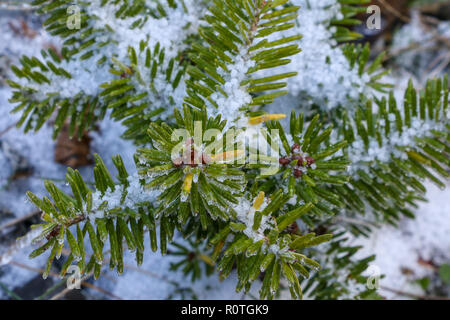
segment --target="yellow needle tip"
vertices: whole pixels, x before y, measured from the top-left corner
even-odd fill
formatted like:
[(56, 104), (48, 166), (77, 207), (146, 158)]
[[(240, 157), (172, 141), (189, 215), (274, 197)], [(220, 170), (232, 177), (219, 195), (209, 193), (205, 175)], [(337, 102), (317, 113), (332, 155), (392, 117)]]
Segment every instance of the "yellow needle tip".
[(286, 115), (284, 114), (265, 114), (265, 115), (249, 118), (249, 124), (252, 125), (256, 125), (261, 123), (270, 121), (274, 120), (278, 120), (286, 118)]
[(244, 151), (242, 150), (236, 150), (232, 151), (229, 151), (214, 155), (211, 156), (211, 160), (217, 162), (222, 161), (226, 161), (233, 160), (244, 154)]
[(190, 173), (188, 174), (187, 174), (184, 181), (183, 190), (186, 194), (190, 193), (192, 187), (193, 175), (194, 174)]
[(262, 190), (258, 195), (254, 202), (253, 207), (255, 210), (259, 210), (259, 209), (263, 203), (263, 202), (265, 198), (265, 194)]

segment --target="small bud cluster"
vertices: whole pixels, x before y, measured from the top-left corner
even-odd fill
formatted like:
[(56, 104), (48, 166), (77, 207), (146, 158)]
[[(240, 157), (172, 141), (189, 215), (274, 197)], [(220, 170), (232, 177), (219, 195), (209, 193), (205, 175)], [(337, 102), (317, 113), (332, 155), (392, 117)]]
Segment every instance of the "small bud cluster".
[(312, 166), (315, 162), (315, 161), (316, 160), (309, 156), (304, 156), (299, 152), (301, 152), (301, 148), (299, 144), (294, 144), (291, 149), (292, 152), (292, 156), (285, 156), (279, 159), (279, 163), (284, 167), (286, 167), (290, 165), (293, 161), (297, 161), (293, 168), (293, 173), (296, 178), (301, 178), (303, 174), (303, 172), (302, 168), (308, 168)]
[(196, 169), (200, 164), (205, 165), (209, 164), (211, 161), (211, 156), (202, 152), (201, 154), (195, 149), (194, 140), (191, 138), (187, 138), (186, 143), (185, 150), (181, 156), (172, 160), (173, 165), (177, 168), (180, 168), (185, 166), (189, 166)]
[(60, 226), (56, 226), (46, 235), (46, 239), (49, 240), (58, 236), (60, 232)]
[(129, 78), (130, 76), (134, 74), (134, 71), (132, 67), (128, 67), (128, 69), (122, 72), (120, 76), (121, 79)]
[(297, 223), (298, 222), (294, 222), (286, 228), (286, 231), (291, 234), (297, 234), (299, 231), (299, 227)]

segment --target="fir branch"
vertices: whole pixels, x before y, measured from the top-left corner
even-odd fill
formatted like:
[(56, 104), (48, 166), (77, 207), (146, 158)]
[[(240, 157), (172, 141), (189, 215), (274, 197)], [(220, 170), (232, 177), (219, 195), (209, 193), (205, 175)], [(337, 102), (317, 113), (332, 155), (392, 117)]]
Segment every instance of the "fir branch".
[(352, 163), (350, 173), (353, 178), (349, 185), (338, 188), (336, 192), (346, 199), (349, 211), (364, 213), (367, 205), (374, 214), (392, 223), (399, 218), (399, 213), (412, 217), (413, 215), (407, 206), (415, 206), (416, 201), (421, 199), (426, 190), (421, 181), (428, 178), (442, 188), (446, 186), (438, 177), (449, 178), (449, 151), (448, 140), (449, 134), (448, 111), (449, 94), (447, 75), (444, 79), (430, 80), (427, 84), (425, 89), (419, 92), (414, 88), (411, 81), (405, 93), (403, 107), (399, 106), (393, 94), (390, 94), (389, 99), (383, 98), (377, 101), (378, 113), (375, 113), (371, 102), (367, 102), (366, 108), (357, 110), (354, 117), (346, 117), (342, 135), (350, 144), (345, 151)]
[(277, 90), (285, 87), (285, 83), (276, 81), (296, 75), (296, 73), (274, 74), (270, 77), (258, 78), (253, 75), (259, 70), (275, 68), (289, 63), (289, 57), (301, 51), (294, 42), (301, 37), (279, 38), (275, 41), (268, 41), (267, 36), (278, 34), (293, 27), (292, 21), (296, 16), (297, 7), (287, 8), (282, 7), (287, 1), (240, 0), (233, 2), (214, 1), (214, 5), (210, 9), (210, 15), (206, 15), (205, 20), (209, 22), (208, 27), (201, 27), (199, 33), (208, 45), (194, 45), (193, 52), (189, 56), (195, 65), (189, 67), (187, 71), (191, 78), (187, 82), (187, 96), (184, 103), (200, 109), (206, 107), (221, 115), (229, 122), (237, 119), (253, 105), (259, 105), (271, 103), (275, 98), (288, 93), (283, 90)]
[[(100, 86), (105, 83), (112, 83), (120, 77), (108, 71), (115, 61), (127, 61), (129, 47), (140, 47), (145, 42), (151, 50), (164, 52), (168, 62), (176, 57), (185, 46), (185, 37), (196, 32), (196, 14), (202, 15), (201, 4), (193, 0), (188, 2), (190, 8), (188, 12), (183, 1), (171, 1), (161, 4), (145, 2), (141, 0), (127, 1), (104, 1), (96, 0), (91, 2), (77, 1), (74, 4), (68, 1), (51, 2), (46, 0), (37, 0), (34, 5), (40, 6), (40, 14), (50, 14), (45, 23), (48, 32), (65, 40), (60, 54), (53, 51), (42, 52), (42, 57), (21, 57), (21, 67), (12, 66), (12, 70), (18, 78), (8, 82), (15, 91), (10, 102), (18, 104), (14, 111), (23, 113), (19, 126), (25, 124), (25, 131), (38, 130), (49, 120), (56, 117), (54, 137), (58, 135), (64, 123), (69, 119), (71, 136), (77, 134), (80, 138), (85, 130), (92, 129), (96, 122), (103, 119), (108, 107), (117, 107), (123, 105), (111, 102), (110, 96), (104, 97)], [(68, 21), (73, 18), (67, 9), (71, 4), (80, 9), (80, 25), (73, 28), (68, 26)], [(161, 31), (170, 22), (170, 37), (163, 37)], [(129, 113), (136, 112), (136, 106), (130, 107)], [(139, 86), (137, 96), (142, 95), (143, 91)], [(124, 103), (134, 99), (122, 97)], [(167, 102), (163, 103), (156, 108), (165, 107)], [(124, 116), (116, 112), (115, 117)]]

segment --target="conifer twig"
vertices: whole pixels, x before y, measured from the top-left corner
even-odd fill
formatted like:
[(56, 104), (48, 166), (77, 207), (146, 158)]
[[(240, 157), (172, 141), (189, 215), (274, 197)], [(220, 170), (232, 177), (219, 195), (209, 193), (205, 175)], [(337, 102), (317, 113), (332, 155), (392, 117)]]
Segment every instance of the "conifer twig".
[(1, 137), (16, 126), (17, 123), (14, 123), (10, 125), (2, 131), (0, 133), (0, 137)]
[(7, 287), (4, 283), (0, 282), (0, 288), (4, 291), (12, 298), (16, 300), (21, 300), (23, 299)]
[[(113, 298), (118, 300), (122, 300), (121, 298), (106, 290), (92, 284), (88, 282), (85, 281), (90, 278), (93, 274), (91, 273), (82, 278), (81, 283), (81, 285), (107, 295)], [(12, 261), (8, 264), (12, 265), (17, 266), (17, 267), (42, 274), (44, 271), (43, 269), (31, 267), (20, 263), (15, 261)], [(50, 271), (49, 275), (56, 278), (60, 278), (60, 275), (56, 273)], [(66, 288), (61, 296), (57, 297), (58, 299), (63, 296), (68, 292), (71, 290)], [(55, 296), (50, 299), (50, 300), (54, 300)]]
[(384, 290), (403, 296), (415, 299), (422, 300), (442, 300), (446, 301), (450, 300), (450, 298), (446, 297), (432, 296), (427, 296), (410, 293), (395, 289), (384, 286), (380, 286), (380, 289)]
[(33, 212), (22, 217), (16, 219), (5, 224), (0, 226), (0, 231), (11, 227), (17, 224), (27, 220), (35, 216), (41, 212), (42, 211), (33, 211)]

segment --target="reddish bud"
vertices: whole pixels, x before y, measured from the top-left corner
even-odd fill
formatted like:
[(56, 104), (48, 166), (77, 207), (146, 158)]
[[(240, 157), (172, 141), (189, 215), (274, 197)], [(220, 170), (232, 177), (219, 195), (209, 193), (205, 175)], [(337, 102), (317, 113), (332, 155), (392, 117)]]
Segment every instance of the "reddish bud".
[(291, 161), (288, 157), (283, 157), (279, 159), (279, 163), (284, 166), (288, 165)]
[(293, 145), (291, 149), (292, 152), (295, 153), (300, 151), (300, 145), (296, 143), (296, 144)]
[(297, 160), (297, 166), (301, 166), (303, 165), (303, 161), (304, 161), (302, 156), (299, 154), (297, 154), (293, 156), (292, 159), (293, 160)]
[(190, 261), (194, 260), (194, 259), (196, 256), (197, 255), (193, 252), (189, 252), (188, 255), (188, 260)]
[(294, 169), (294, 175), (296, 178), (300, 178), (303, 174), (303, 173), (302, 171), (298, 169)]
[(180, 158), (175, 158), (177, 159), (172, 160), (173, 165), (177, 168), (181, 167), (183, 164), (183, 160), (180, 156)]
[(308, 166), (309, 164), (309, 166), (315, 163), (315, 159), (314, 159), (311, 157), (306, 157), (305, 159), (307, 163)]
[(53, 228), (50, 233), (46, 235), (46, 239), (48, 240), (52, 240), (51, 239), (58, 236), (60, 232), (60, 228), (61, 227), (57, 226)]
[(297, 223), (296, 222), (292, 223), (292, 224), (288, 226), (286, 230), (290, 233), (292, 234), (296, 234), (298, 232), (299, 228)]

